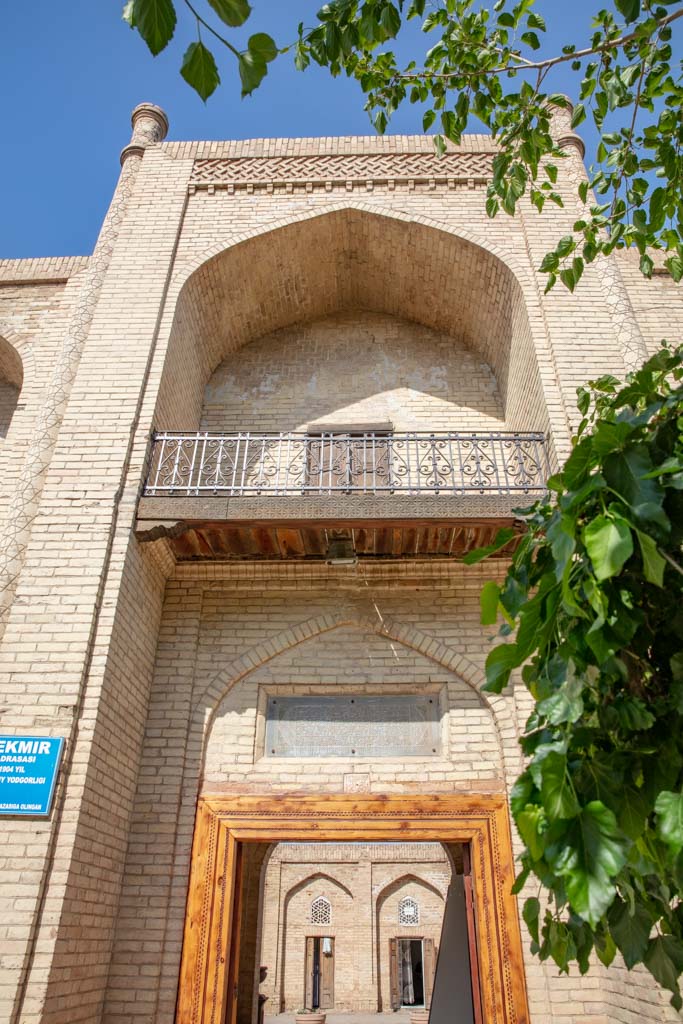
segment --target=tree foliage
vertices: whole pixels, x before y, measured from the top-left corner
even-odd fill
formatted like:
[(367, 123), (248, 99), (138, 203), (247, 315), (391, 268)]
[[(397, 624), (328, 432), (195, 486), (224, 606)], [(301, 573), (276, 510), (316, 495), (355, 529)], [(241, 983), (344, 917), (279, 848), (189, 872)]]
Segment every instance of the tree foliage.
[[(523, 909), (535, 952), (566, 970), (573, 960), (586, 972), (592, 950), (608, 966), (619, 949), (628, 967), (642, 962), (681, 1008), (678, 980), (683, 966), (683, 461), (683, 349), (663, 349), (623, 384), (608, 376), (579, 391), (580, 427), (564, 469), (548, 482), (552, 499), (538, 503), (524, 514), (528, 526), (502, 587), (490, 582), (482, 595), (482, 621), (492, 624), (501, 613), (506, 641), (492, 649), (486, 662), (487, 690), (500, 693), (517, 667), (535, 703), (521, 743), (529, 764), (512, 791), (512, 813), (525, 846), (517, 891), (534, 875), (551, 898), (545, 912), (538, 897), (527, 898)], [(475, 562), (490, 553), (482, 549), (466, 559)]]
[[(443, 153), (447, 139), (456, 144), (474, 121), (483, 125), (499, 143), (486, 203), (487, 214), (512, 213), (525, 194), (540, 212), (547, 202), (564, 205), (556, 186), (559, 151), (550, 131), (553, 107), (566, 104), (566, 98), (550, 91), (553, 70), (567, 64), (576, 75), (574, 128), (590, 117), (599, 134), (596, 166), (577, 189), (581, 210), (570, 235), (563, 237), (541, 266), (551, 288), (558, 279), (573, 291), (587, 263), (626, 245), (638, 247), (641, 271), (650, 277), (654, 266), (652, 250), (664, 250), (664, 263), (676, 282), (683, 278), (683, 81), (680, 61), (673, 60), (672, 33), (683, 12), (676, 0), (616, 0), (597, 12), (584, 38), (567, 41), (560, 54), (539, 59), (546, 22), (541, 9), (552, 11), (552, 4), (525, 0), (499, 0), (492, 4), (463, 0), (332, 0), (321, 8), (312, 27), (298, 26), (295, 42), (280, 48), (267, 33), (252, 34), (242, 50), (225, 34), (246, 24), (252, 10), (247, 0), (177, 0), (196, 23), (197, 38), (186, 51), (180, 73), (205, 101), (221, 83), (217, 63), (201, 32), (237, 59), (244, 97), (252, 93), (264, 80), (270, 63), (280, 54), (291, 53), (300, 71), (313, 63), (355, 79), (366, 96), (366, 107), (378, 132), (385, 132), (392, 114), (405, 102), (422, 105), (424, 131), (436, 128), (435, 145)], [(173, 0), (127, 0), (123, 17), (136, 29), (156, 56), (176, 32), (177, 15)], [(429, 48), (422, 57), (401, 65), (391, 45), (410, 19), (420, 19)]]

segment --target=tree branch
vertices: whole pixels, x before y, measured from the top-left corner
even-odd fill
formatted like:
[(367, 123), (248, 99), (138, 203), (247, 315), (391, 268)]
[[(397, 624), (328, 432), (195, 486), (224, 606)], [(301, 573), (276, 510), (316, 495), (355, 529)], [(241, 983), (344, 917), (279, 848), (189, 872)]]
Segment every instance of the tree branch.
[[(621, 49), (629, 43), (638, 39), (639, 34), (637, 30), (617, 39), (606, 42), (595, 47), (586, 48), (582, 50), (560, 55), (540, 61), (529, 61), (520, 54), (511, 53), (510, 58), (522, 62), (514, 67), (508, 64), (494, 68), (475, 71), (432, 72), (426, 71), (415, 72), (411, 74), (398, 73), (392, 78), (399, 81), (412, 81), (416, 79), (451, 79), (457, 77), (467, 78), (480, 76), (501, 74), (514, 70), (537, 70), (548, 69), (561, 63), (577, 60), (589, 56), (607, 52), (613, 49)], [(655, 23), (657, 32), (683, 16), (683, 6), (676, 11)]]
[(224, 37), (213, 28), (198, 12), (189, 0), (182, 0), (196, 18), (197, 22), (204, 26), (213, 36), (225, 46), (239, 59), (241, 56), (240, 51), (235, 47)]

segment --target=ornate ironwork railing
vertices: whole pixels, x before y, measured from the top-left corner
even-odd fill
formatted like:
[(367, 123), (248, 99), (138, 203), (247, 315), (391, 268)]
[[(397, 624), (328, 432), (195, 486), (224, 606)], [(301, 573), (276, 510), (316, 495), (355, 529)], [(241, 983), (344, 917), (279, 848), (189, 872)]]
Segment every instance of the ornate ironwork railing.
[(304, 434), (248, 432), (229, 434), (163, 432), (155, 434), (150, 467), (144, 491), (144, 496), (185, 496), (214, 495), (237, 496), (350, 493), (361, 494), (480, 494), (541, 496), (545, 491), (549, 469), (543, 434), (537, 433), (440, 434), (418, 433), (390, 434), (377, 432)]

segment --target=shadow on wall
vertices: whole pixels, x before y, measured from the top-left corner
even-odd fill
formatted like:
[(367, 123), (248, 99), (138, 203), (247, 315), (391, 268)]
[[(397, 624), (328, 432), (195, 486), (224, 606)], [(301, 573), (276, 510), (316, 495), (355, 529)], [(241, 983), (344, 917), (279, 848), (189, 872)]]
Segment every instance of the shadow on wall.
[(429, 1024), (474, 1024), (474, 1016), (466, 908), (463, 876), (453, 874), (448, 890), (436, 971)]
[(376, 313), (350, 312), (282, 329), (251, 343), (223, 361), (206, 386), (200, 429), (216, 432), (253, 431), (301, 431), (315, 423), (349, 426), (390, 425), (398, 432), (501, 430), (506, 428), (496, 381), (490, 366), (453, 337), (400, 318)]

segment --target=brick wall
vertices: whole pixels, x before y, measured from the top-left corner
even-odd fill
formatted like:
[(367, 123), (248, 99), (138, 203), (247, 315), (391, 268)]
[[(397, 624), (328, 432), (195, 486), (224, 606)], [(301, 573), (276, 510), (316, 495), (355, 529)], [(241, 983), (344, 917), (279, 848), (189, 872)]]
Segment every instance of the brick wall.
[[(269, 970), (260, 989), (267, 998), (266, 1013), (302, 1008), (304, 1002), (305, 942), (307, 936), (334, 937), (334, 1009), (367, 1012), (390, 1008), (389, 939), (399, 936), (431, 939), (438, 946), (451, 868), (443, 849), (436, 844), (393, 844), (387, 845), (345, 844), (282, 844), (276, 848), (267, 865), (264, 882), (261, 964)], [(398, 904), (407, 895), (418, 901), (420, 917), (418, 926), (399, 925)], [(331, 903), (331, 923), (318, 925), (311, 922), (311, 903), (321, 895)]]
[(490, 367), (452, 338), (415, 324), (378, 314), (350, 314), (284, 329), (249, 345), (224, 361), (211, 377), (205, 391), (200, 429), (212, 431), (300, 431), (315, 423), (352, 425), (393, 424), (396, 431), (457, 431), (498, 430), (505, 428), (497, 385)]

